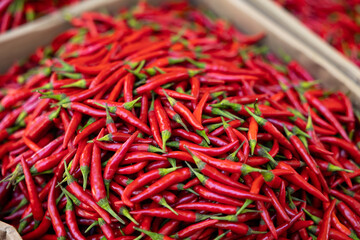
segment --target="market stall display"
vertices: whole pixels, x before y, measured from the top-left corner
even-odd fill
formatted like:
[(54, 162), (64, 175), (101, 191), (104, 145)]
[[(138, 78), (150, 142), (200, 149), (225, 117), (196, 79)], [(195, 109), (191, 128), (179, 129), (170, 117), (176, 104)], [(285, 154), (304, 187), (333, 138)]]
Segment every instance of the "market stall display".
[[(14, 225), (25, 239), (34, 239), (44, 235), (45, 239), (82, 239), (86, 236), (91, 239), (133, 239), (145, 234), (154, 239), (238, 239), (243, 237), (247, 239), (308, 238), (314, 235), (328, 239), (350, 239), (359, 234), (358, 224), (359, 204), (357, 197), (360, 154), (358, 149), (359, 135), (359, 117), (347, 96), (340, 92), (323, 90), (317, 81), (296, 60), (279, 58), (260, 43), (265, 34), (245, 35), (223, 20), (196, 10), (184, 3), (166, 3), (159, 7), (153, 7), (142, 1), (130, 11), (123, 11), (115, 17), (100, 13), (88, 12), (70, 20), (74, 27), (61, 34), (48, 46), (39, 48), (26, 62), (14, 64), (0, 79), (1, 87), (0, 155), (2, 162), (1, 202), (3, 206), (1, 219)], [(9, 182), (17, 187), (13, 190), (6, 187)]]

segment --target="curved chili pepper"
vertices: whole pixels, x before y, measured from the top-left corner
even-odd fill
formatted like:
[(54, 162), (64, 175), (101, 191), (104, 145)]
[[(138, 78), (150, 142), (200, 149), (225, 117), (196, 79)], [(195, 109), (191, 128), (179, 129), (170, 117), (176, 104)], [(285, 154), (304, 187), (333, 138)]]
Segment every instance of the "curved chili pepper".
[(56, 178), (53, 178), (52, 183), (50, 189), (48, 201), (48, 209), (51, 220), (53, 226), (58, 239), (65, 240), (67, 235), (66, 236), (66, 231), (61, 219), (60, 215), (56, 206), (55, 200), (56, 196), (55, 190), (56, 186), (55, 187), (56, 182)]
[(328, 239), (329, 237), (330, 223), (331, 215), (335, 207), (336, 201), (337, 200), (333, 199), (327, 209), (324, 215), (321, 226), (318, 236), (319, 239)]
[(246, 111), (256, 120), (256, 122), (275, 138), (279, 141), (279, 143), (286, 147), (288, 149), (292, 152), (296, 151), (295, 150), (293, 146), (291, 144), (285, 137), (282, 133), (277, 130), (271, 123), (264, 119), (254, 114), (246, 107), (245, 106)]
[(133, 214), (140, 214), (148, 216), (152, 216), (156, 217), (167, 218), (181, 221), (186, 222), (198, 222), (204, 220), (208, 218), (208, 216), (199, 214), (194, 212), (190, 211), (177, 210), (178, 215), (175, 214), (169, 210), (164, 208), (154, 208), (150, 209), (147, 209), (131, 211), (130, 213)]
[(161, 132), (162, 144), (162, 148), (165, 152), (166, 144), (167, 140), (171, 137), (171, 131), (170, 122), (164, 109), (162, 105), (161, 104), (160, 100), (156, 99), (154, 102), (154, 109), (156, 118), (159, 124), (160, 132)]
[(180, 204), (175, 207), (178, 209), (190, 210), (203, 211), (209, 212), (220, 213), (230, 215), (234, 215), (239, 209), (239, 208), (234, 206), (216, 203), (204, 202), (197, 202), (193, 203), (188, 203)]
[(51, 226), (51, 222), (49, 213), (46, 211), (42, 220), (38, 227), (33, 231), (26, 234), (21, 237), (25, 240), (38, 238), (44, 235), (48, 230)]
[(210, 156), (218, 156), (226, 153), (232, 149), (239, 143), (237, 140), (223, 147), (215, 148), (210, 148), (199, 146), (190, 142), (184, 141), (180, 140), (182, 141), (173, 142), (169, 142), (168, 141), (167, 146), (171, 147), (175, 147), (180, 149), (181, 150), (186, 150), (186, 148), (200, 152), (205, 153)]
[(301, 141), (297, 136), (293, 134), (284, 126), (284, 129), (287, 136), (290, 140), (293, 145), (294, 145), (296, 150), (312, 171), (318, 175), (320, 174), (320, 170), (315, 161), (307, 151), (305, 147)]
[(25, 178), (25, 180), (29, 195), (29, 199), (32, 211), (33, 211), (33, 215), (35, 223), (35, 228), (42, 221), (44, 214), (44, 212), (37, 192), (36, 187), (27, 164), (24, 159), (22, 157), (21, 162)]
[(132, 182), (128, 185), (126, 187), (121, 197), (122, 197), (122, 201), (129, 207), (133, 207), (134, 204), (130, 201), (130, 196), (132, 192), (136, 189), (145, 185), (151, 182), (152, 181), (162, 177), (176, 170), (178, 168), (174, 168), (164, 169), (160, 168), (160, 169), (153, 170), (146, 173), (137, 178)]
[(142, 94), (150, 91), (155, 89), (160, 86), (168, 83), (171, 82), (179, 81), (188, 79), (188, 78), (192, 77), (201, 72), (202, 71), (198, 71), (186, 70), (182, 72), (172, 72), (163, 74), (159, 76), (156, 76), (152, 78), (148, 79), (146, 84), (136, 89), (136, 94)]
[(105, 186), (107, 190), (108, 192), (110, 182), (115, 174), (118, 167), (120, 163), (124, 158), (131, 145), (132, 144), (139, 133), (139, 131), (136, 131), (118, 150), (111, 158), (105, 167), (103, 177), (104, 175), (104, 177)]
[(320, 191), (305, 181), (304, 180), (295, 170), (288, 165), (281, 162), (280, 161), (276, 168), (280, 169), (289, 170), (293, 172), (293, 175), (289, 176), (284, 175), (284, 178), (295, 185), (299, 186), (300, 187), (311, 194), (323, 201), (328, 202), (328, 198), (323, 195)]
[(263, 201), (267, 202), (271, 200), (266, 197), (262, 196), (258, 194), (253, 194), (249, 192), (228, 186), (218, 182), (206, 177), (203, 175), (197, 172), (192, 169), (193, 173), (198, 177), (201, 183), (210, 190), (211, 190), (220, 194), (223, 194), (227, 196), (242, 199), (247, 199)]
[(233, 187), (245, 190), (246, 190), (250, 189), (248, 187), (244, 185), (234, 181), (229, 177), (225, 175), (220, 172), (215, 168), (200, 160), (196, 155), (192, 154), (190, 150), (188, 149), (187, 149), (190, 153), (191, 154), (194, 161), (200, 171), (201, 172), (207, 176), (215, 180)]
[(130, 199), (131, 203), (136, 203), (144, 200), (166, 189), (170, 186), (176, 183), (183, 182), (183, 181), (188, 179), (191, 177), (191, 173), (189, 169), (187, 168), (183, 168), (175, 171), (166, 175), (154, 183), (152, 184), (145, 190), (139, 194)]
[(208, 219), (210, 220), (205, 220), (201, 222), (191, 225), (185, 228), (178, 232), (173, 236), (176, 238), (185, 238), (190, 236), (196, 232), (200, 230), (204, 229), (208, 227), (214, 226), (219, 220), (213, 219)]
[(168, 96), (166, 92), (164, 92), (167, 98), (171, 105), (177, 113), (178, 113), (192, 126), (197, 130), (202, 131), (200, 130), (204, 130), (204, 127), (200, 124), (202, 123), (197, 121), (197, 120), (188, 108), (180, 102), (169, 96)]
[(96, 121), (88, 126), (79, 133), (74, 139), (73, 144), (77, 146), (80, 141), (94, 132), (106, 126), (106, 120), (103, 118), (97, 121)]

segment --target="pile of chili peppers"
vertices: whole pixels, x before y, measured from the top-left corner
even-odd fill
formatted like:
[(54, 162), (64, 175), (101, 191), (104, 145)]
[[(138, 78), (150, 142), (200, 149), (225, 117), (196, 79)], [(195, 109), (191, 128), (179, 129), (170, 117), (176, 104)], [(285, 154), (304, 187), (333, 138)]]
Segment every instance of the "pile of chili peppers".
[(358, 66), (360, 66), (360, 0), (327, 0), (315, 1), (307, 0), (303, 1), (291, 0), (273, 0), (293, 14), (310, 29), (316, 33), (322, 38), (346, 56)]
[(34, 20), (40, 17), (53, 12), (65, 6), (79, 2), (81, 0), (0, 0), (0, 34), (17, 27), (23, 24)]
[(15, 63), (0, 79), (0, 152), (1, 166), (0, 201), (0, 219), (14, 226), (24, 239), (274, 239), (360, 239), (360, 152), (358, 148), (360, 139), (359, 116), (344, 93), (323, 90), (310, 74), (295, 61), (285, 62), (258, 44), (265, 34), (245, 35), (226, 22), (192, 8), (184, 2), (166, 3), (159, 7), (152, 7), (143, 0), (135, 7), (114, 17), (102, 13), (88, 12), (71, 20), (74, 27), (56, 37), (50, 46), (40, 48), (25, 61)]

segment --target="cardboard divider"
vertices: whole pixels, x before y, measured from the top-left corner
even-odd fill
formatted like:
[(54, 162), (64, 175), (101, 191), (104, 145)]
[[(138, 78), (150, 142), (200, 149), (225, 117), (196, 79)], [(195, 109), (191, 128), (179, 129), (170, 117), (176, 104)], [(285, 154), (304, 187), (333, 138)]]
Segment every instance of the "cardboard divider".
[(338, 51), (311, 30), (294, 16), (285, 9), (275, 3), (271, 0), (253, 0), (248, 2), (248, 4), (251, 5), (285, 30), (301, 41), (314, 51), (320, 55), (337, 68), (345, 74), (357, 84), (360, 85), (360, 68), (340, 52)]

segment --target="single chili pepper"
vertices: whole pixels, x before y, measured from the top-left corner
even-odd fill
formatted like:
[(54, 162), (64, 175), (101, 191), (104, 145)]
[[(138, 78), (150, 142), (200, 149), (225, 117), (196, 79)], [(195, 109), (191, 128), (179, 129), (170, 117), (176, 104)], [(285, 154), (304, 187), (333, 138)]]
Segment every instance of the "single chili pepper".
[(203, 215), (189, 211), (177, 210), (178, 215), (175, 214), (169, 210), (164, 208), (153, 208), (151, 209), (145, 209), (132, 211), (129, 213), (134, 214), (141, 214), (143, 215), (156, 217), (167, 218), (181, 221), (186, 222), (198, 222), (204, 220), (208, 218), (208, 216), (204, 215)]
[(249, 143), (251, 151), (251, 155), (255, 154), (254, 153), (255, 148), (257, 141), (258, 128), (258, 124), (254, 118), (252, 117), (251, 116), (249, 123), (249, 128), (248, 135)]
[(166, 189), (170, 186), (176, 183), (181, 182), (190, 178), (191, 177), (191, 173), (189, 169), (187, 168), (182, 168), (166, 175), (154, 183), (152, 184), (145, 190), (139, 194), (130, 199), (131, 203), (136, 203), (144, 200)]
[(290, 140), (293, 145), (294, 145), (296, 150), (312, 171), (318, 175), (320, 174), (320, 170), (315, 161), (307, 151), (305, 147), (301, 141), (297, 136), (292, 133), (284, 126), (284, 130), (287, 136)]
[(149, 102), (149, 100), (148, 95), (144, 94), (141, 98), (141, 104), (140, 115), (139, 119), (146, 124), (148, 121)]
[(33, 211), (33, 215), (35, 223), (35, 228), (40, 223), (43, 218), (44, 214), (44, 212), (38, 195), (35, 184), (31, 175), (31, 173), (26, 162), (25, 161), (22, 157), (21, 162), (25, 178), (25, 180), (29, 195), (29, 199), (32, 211)]
[(43, 172), (48, 170), (52, 170), (52, 168), (56, 167), (61, 161), (62, 160), (67, 159), (71, 159), (75, 153), (77, 151), (74, 149), (69, 152), (70, 151), (66, 150), (62, 151), (49, 157), (44, 158), (39, 160), (30, 168), (30, 172), (34, 174)]
[[(144, 152), (159, 153), (163, 153), (163, 150), (153, 146), (154, 145), (146, 144), (134, 144), (129, 148), (129, 152)], [(102, 149), (104, 150), (117, 152), (116, 151), (124, 144), (116, 143), (107, 143), (94, 140), (94, 143)]]
[(333, 199), (327, 209), (324, 215), (320, 230), (318, 236), (319, 239), (328, 239), (329, 237), (330, 223), (331, 215), (335, 207), (336, 201), (337, 200)]
[(188, 149), (187, 149), (190, 154), (191, 154), (194, 161), (200, 171), (207, 176), (211, 178), (224, 184), (226, 184), (230, 186), (245, 190), (246, 190), (250, 189), (248, 187), (244, 185), (234, 181), (229, 177), (225, 175), (220, 172), (215, 168), (208, 164), (203, 162), (202, 160), (195, 155)]
[(191, 210), (202, 211), (218, 213), (221, 213), (229, 215), (233, 215), (237, 212), (238, 208), (238, 207), (233, 206), (229, 205), (214, 203), (201, 202), (198, 202), (194, 203), (189, 203), (181, 204), (176, 206), (177, 209)]
[(116, 173), (119, 174), (125, 174), (123, 175), (133, 174), (138, 172), (148, 165), (148, 163), (146, 162), (140, 162), (133, 165), (128, 166), (119, 168), (118, 169)]
[(148, 79), (146, 84), (140, 87), (139, 87), (135, 90), (136, 94), (142, 94), (146, 92), (148, 92), (155, 89), (160, 86), (166, 84), (170, 82), (174, 82), (188, 79), (200, 73), (201, 71), (186, 70), (182, 72), (172, 72), (163, 74), (159, 76), (155, 76), (152, 78)]
[(106, 111), (95, 109), (88, 106), (84, 104), (76, 102), (70, 102), (72, 103), (68, 103), (62, 104), (62, 107), (69, 109), (71, 109), (77, 112), (94, 117), (106, 117)]
[(226, 160), (221, 160), (213, 158), (205, 154), (195, 150), (191, 150), (192, 153), (198, 157), (204, 162), (217, 168), (221, 170), (227, 171), (233, 173), (242, 173), (242, 175), (246, 175), (250, 172), (254, 172), (257, 171), (262, 172), (265, 170), (254, 168), (246, 164), (239, 163)]
[[(130, 134), (119, 132), (115, 132), (117, 133), (110, 133), (101, 138), (95, 140), (98, 141), (109, 141), (124, 142), (131, 136)], [(134, 141), (136, 143), (151, 144), (154, 142), (150, 139), (146, 139), (137, 137)]]
[(210, 220), (205, 220), (203, 221), (189, 226), (176, 233), (174, 236), (176, 239), (179, 238), (185, 238), (190, 236), (196, 232), (203, 229), (213, 226), (219, 221), (215, 219), (208, 219)]
[(322, 201), (328, 202), (328, 198), (325, 196), (317, 189), (305, 181), (304, 180), (295, 170), (288, 165), (281, 162), (280, 161), (276, 167), (278, 169), (280, 169), (289, 170), (293, 172), (293, 176), (292, 174), (291, 177), (286, 175), (283, 176), (286, 180), (298, 186), (309, 193), (318, 198)]
[(173, 130), (172, 131), (172, 135), (175, 136), (181, 137), (187, 140), (191, 141), (196, 144), (201, 145), (203, 145), (202, 146), (206, 144), (202, 138), (198, 135), (192, 132), (189, 132), (183, 129), (175, 129)]
[(115, 111), (110, 109), (110, 112), (114, 113), (120, 118), (126, 122), (134, 126), (140, 130), (141, 131), (149, 135), (151, 135), (151, 133), (150, 129), (146, 124), (142, 122), (128, 110), (127, 110), (124, 108), (120, 107), (116, 107), (116, 109)]
[(204, 147), (194, 144), (190, 142), (184, 141), (180, 140), (182, 141), (174, 142), (169, 142), (168, 141), (167, 146), (171, 147), (175, 147), (180, 149), (181, 150), (186, 150), (186, 148), (200, 152), (205, 153), (210, 156), (218, 156), (226, 153), (235, 147), (238, 143), (237, 139), (236, 141), (231, 143), (226, 146), (217, 148), (210, 148)]
[(215, 201), (233, 206), (242, 206), (243, 204), (244, 203), (236, 199), (219, 194), (215, 193), (200, 185), (198, 185), (194, 187), (194, 190), (198, 193), (200, 197), (210, 200)]
[(158, 99), (154, 101), (154, 110), (157, 121), (158, 121), (161, 134), (162, 142), (162, 148), (165, 152), (166, 147), (166, 143), (167, 141), (171, 136), (171, 131), (170, 122), (163, 107), (162, 106), (160, 100), (158, 100)]
[(217, 182), (209, 178), (208, 178), (201, 174), (193, 170), (190, 165), (188, 165), (191, 169), (194, 174), (198, 177), (201, 183), (210, 190), (217, 192), (217, 193), (227, 195), (227, 196), (242, 199), (249, 199), (253, 200), (266, 201), (266, 202), (270, 201), (268, 198), (257, 194), (253, 194), (240, 189), (237, 189), (230, 186), (225, 185), (219, 182)]
[(105, 186), (108, 192), (110, 182), (115, 174), (116, 170), (118, 167), (120, 163), (124, 158), (131, 145), (132, 144), (139, 133), (139, 131), (136, 131), (122, 146), (112, 157), (106, 165), (104, 172), (104, 178)]
[(280, 144), (281, 144), (292, 152), (294, 152), (295, 149), (294, 148), (289, 141), (285, 138), (283, 134), (276, 129), (271, 123), (264, 119), (254, 114), (246, 107), (245, 106), (246, 111), (255, 119), (257, 123), (261, 126), (274, 137), (278, 140)]
[(128, 185), (126, 187), (122, 195), (122, 200), (127, 206), (131, 207), (134, 205), (130, 200), (131, 193), (136, 189), (149, 183), (152, 181), (162, 177), (176, 170), (177, 170), (177, 168), (173, 168), (165, 169), (160, 168), (160, 169), (153, 170), (148, 172), (147, 173), (142, 175), (136, 179)]
[(53, 226), (58, 239), (65, 240), (67, 235), (66, 236), (66, 231), (61, 219), (60, 215), (56, 206), (55, 197), (56, 199), (55, 187), (56, 189), (56, 178), (53, 178), (52, 183), (50, 189), (48, 201), (48, 209), (51, 220)]
[(46, 211), (42, 220), (39, 226), (33, 231), (26, 234), (21, 237), (26, 240), (31, 239), (38, 238), (42, 236), (47, 232), (51, 225), (51, 221), (50, 216), (48, 211)]
[(90, 170), (91, 156), (94, 143), (87, 143), (83, 150), (83, 151), (80, 158), (80, 168), (83, 178), (83, 189), (85, 190), (87, 186), (88, 174), (89, 176)]
[(160, 96), (166, 96), (165, 93), (169, 96), (175, 99), (189, 101), (194, 101), (195, 99), (195, 97), (182, 93), (177, 92), (169, 89), (159, 88), (157, 88), (153, 91)]

